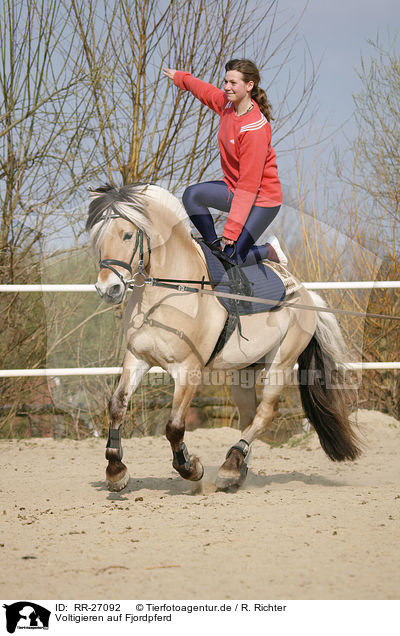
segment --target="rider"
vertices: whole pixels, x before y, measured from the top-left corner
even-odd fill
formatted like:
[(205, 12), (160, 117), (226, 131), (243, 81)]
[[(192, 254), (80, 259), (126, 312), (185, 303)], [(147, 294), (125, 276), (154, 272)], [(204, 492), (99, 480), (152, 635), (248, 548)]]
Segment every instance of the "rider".
[[(188, 215), (207, 243), (221, 249), (238, 263), (247, 265), (267, 259), (287, 265), (287, 260), (280, 247), (278, 241), (274, 236), (266, 245), (255, 246), (255, 242), (276, 217), (282, 202), (282, 190), (278, 176), (275, 152), (271, 145), (271, 106), (264, 91), (259, 86), (260, 76), (257, 68), (252, 61), (235, 59), (227, 62), (223, 90), (196, 78), (187, 72), (166, 68), (163, 73), (178, 87), (189, 91), (204, 104), (219, 114), (221, 119), (218, 137), (223, 180), (213, 181), (191, 185), (185, 190), (182, 200)], [(216, 234), (213, 220), (208, 206), (228, 213), (221, 241)]]

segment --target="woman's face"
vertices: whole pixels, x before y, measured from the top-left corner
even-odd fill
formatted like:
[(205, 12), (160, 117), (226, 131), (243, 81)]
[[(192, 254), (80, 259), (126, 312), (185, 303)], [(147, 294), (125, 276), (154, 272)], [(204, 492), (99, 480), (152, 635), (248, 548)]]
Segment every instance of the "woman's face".
[(241, 72), (236, 70), (230, 70), (226, 72), (224, 82), (224, 90), (227, 97), (232, 103), (238, 103), (248, 96), (250, 96), (251, 91), (254, 86), (253, 80), (247, 83), (243, 80), (243, 76)]

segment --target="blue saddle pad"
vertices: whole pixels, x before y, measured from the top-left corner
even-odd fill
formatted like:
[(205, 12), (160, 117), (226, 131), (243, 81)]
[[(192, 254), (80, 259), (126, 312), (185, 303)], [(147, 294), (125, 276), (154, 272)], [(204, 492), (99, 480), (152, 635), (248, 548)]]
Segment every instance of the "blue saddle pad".
[[(263, 304), (255, 302), (239, 301), (237, 302), (229, 298), (217, 297), (220, 302), (229, 313), (235, 312), (237, 307), (239, 315), (245, 315), (269, 311), (275, 307), (285, 299), (286, 291), (283, 283), (279, 276), (270, 268), (261, 264), (252, 265), (241, 267), (241, 271), (245, 276), (249, 282), (252, 296), (271, 300), (272, 304)], [(228, 276), (227, 272), (222, 262), (203, 241), (197, 241), (204, 252), (210, 276), (210, 280), (216, 283), (214, 287), (216, 291), (232, 293), (238, 293), (230, 285), (231, 280)]]

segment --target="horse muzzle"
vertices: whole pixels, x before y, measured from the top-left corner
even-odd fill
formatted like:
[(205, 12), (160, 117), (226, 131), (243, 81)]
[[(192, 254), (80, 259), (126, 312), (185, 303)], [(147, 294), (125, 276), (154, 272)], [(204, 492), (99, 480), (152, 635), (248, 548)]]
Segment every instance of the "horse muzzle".
[(104, 282), (98, 279), (97, 283), (95, 285), (96, 290), (101, 299), (108, 304), (112, 305), (116, 305), (122, 303), (125, 297), (126, 291), (126, 286), (123, 281), (119, 280), (112, 273)]

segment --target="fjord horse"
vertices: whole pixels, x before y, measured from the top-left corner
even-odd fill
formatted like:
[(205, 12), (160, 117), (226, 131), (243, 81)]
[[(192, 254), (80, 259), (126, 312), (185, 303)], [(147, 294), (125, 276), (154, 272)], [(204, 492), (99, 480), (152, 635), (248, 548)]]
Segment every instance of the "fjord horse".
[(119, 304), (124, 300), (129, 285), (133, 290), (128, 294), (124, 317), (126, 349), (121, 378), (110, 402), (110, 426), (106, 452), (108, 463), (106, 474), (108, 488), (119, 492), (128, 484), (128, 469), (122, 461), (121, 425), (131, 396), (148, 370), (155, 365), (161, 367), (171, 375), (175, 384), (171, 415), (166, 425), (166, 436), (171, 445), (174, 467), (183, 478), (194, 481), (202, 479), (203, 467), (199, 458), (189, 454), (184, 439), (186, 413), (203, 372), (216, 370), (224, 372), (252, 367), (256, 371), (264, 369), (265, 377), (261, 403), (257, 406), (254, 386), (232, 385), (232, 396), (239, 410), (241, 438), (229, 451), (218, 473), (216, 485), (222, 489), (236, 487), (242, 483), (247, 471), (248, 454), (251, 443), (265, 431), (276, 413), (280, 394), (293, 374), (293, 368), (298, 362), (298, 383), (305, 414), (317, 432), (323, 449), (333, 461), (354, 460), (360, 453), (356, 437), (348, 418), (344, 361), (346, 349), (338, 324), (333, 315), (295, 306), (323, 307), (322, 299), (302, 286), (275, 310), (241, 316), (242, 338), (237, 327), (221, 351), (208, 362), (227, 319), (227, 312), (215, 296), (150, 285), (153, 278), (201, 281), (209, 278), (203, 251), (191, 236), (186, 213), (180, 202), (166, 190), (154, 185), (135, 184), (121, 187), (106, 186), (93, 191), (87, 224), (94, 253), (100, 255), (100, 267), (96, 287), (99, 295), (106, 303)]

